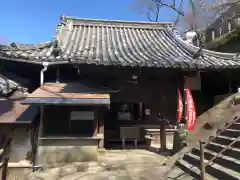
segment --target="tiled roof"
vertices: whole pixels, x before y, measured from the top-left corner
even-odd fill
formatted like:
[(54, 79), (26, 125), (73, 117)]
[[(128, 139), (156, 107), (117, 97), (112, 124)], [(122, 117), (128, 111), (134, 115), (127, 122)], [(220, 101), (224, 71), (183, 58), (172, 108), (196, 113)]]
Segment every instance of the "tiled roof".
[(19, 91), (24, 93), (27, 92), (27, 89), (23, 87), (18, 83), (12, 80), (11, 80), (5, 76), (1, 74), (0, 75), (0, 96), (7, 96), (16, 91)]
[(83, 84), (75, 83), (46, 83), (37, 89), (30, 95), (24, 100), (23, 104), (76, 104), (81, 105), (79, 104), (89, 105), (100, 104), (109, 105), (110, 103), (110, 96), (106, 89), (99, 89), (87, 86)]
[(11, 60), (24, 61), (35, 63), (40, 63), (45, 60), (48, 60), (49, 57), (53, 57), (52, 55), (53, 47), (52, 42), (43, 42), (45, 43), (35, 44), (16, 44), (14, 43), (9, 46), (1, 46), (0, 44), (0, 58), (6, 58)]
[[(170, 23), (159, 23), (139, 22), (117, 21), (99, 20), (87, 19), (80, 19), (68, 17), (63, 17), (61, 25), (58, 26), (56, 36), (55, 38), (57, 41), (45, 43), (37, 45), (30, 45), (22, 46), (14, 45), (10, 48), (3, 47), (0, 51), (0, 57), (12, 60), (21, 60), (36, 63), (40, 63), (44, 61), (48, 61), (51, 63), (67, 63), (70, 61), (87, 64), (106, 65), (135, 66), (174, 68), (235, 68), (240, 67), (240, 58), (235, 54), (220, 53), (204, 50), (204, 58), (193, 58), (194, 54), (198, 51), (198, 48), (191, 45), (187, 44), (175, 33), (173, 25)], [(57, 49), (59, 53), (52, 53)]]

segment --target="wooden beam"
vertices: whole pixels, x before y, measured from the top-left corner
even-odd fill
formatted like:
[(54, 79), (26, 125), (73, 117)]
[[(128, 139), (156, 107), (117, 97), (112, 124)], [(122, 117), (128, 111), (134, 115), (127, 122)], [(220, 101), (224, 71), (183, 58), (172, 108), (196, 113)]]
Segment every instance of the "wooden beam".
[(95, 118), (93, 122), (93, 127), (94, 131), (93, 136), (96, 136), (98, 133), (98, 128), (99, 114), (100, 116), (99, 112), (99, 108), (98, 107), (95, 111)]

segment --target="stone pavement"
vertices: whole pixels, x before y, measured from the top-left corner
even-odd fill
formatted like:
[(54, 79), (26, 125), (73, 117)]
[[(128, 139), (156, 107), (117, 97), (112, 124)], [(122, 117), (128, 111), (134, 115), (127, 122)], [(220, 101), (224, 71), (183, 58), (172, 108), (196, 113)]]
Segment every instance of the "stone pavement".
[(72, 163), (52, 168), (49, 168), (41, 172), (35, 172), (30, 175), (29, 176), (28, 180), (154, 180), (158, 180), (163, 179), (163, 174), (165, 171), (165, 167), (161, 165), (167, 158), (163, 156), (150, 152), (146, 150), (110, 150), (105, 152), (101, 152), (99, 156), (98, 161), (92, 162), (86, 162)]

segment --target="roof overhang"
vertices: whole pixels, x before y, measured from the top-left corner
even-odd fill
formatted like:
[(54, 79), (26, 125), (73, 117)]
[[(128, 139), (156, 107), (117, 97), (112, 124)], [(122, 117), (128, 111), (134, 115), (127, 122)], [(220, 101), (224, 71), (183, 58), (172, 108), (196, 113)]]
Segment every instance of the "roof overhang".
[(108, 98), (26, 98), (23, 102), (23, 104), (42, 104), (42, 105), (46, 104), (65, 105), (109, 105), (110, 103), (110, 99)]
[(39, 110), (36, 106), (32, 105), (23, 105), (22, 106), (21, 101), (25, 99), (25, 95), (20, 92), (15, 92), (11, 97), (5, 98), (0, 98), (0, 124), (31, 124), (35, 119), (39, 112)]
[(24, 104), (31, 104), (48, 105), (46, 104), (53, 105), (109, 105), (110, 103), (110, 95), (107, 93), (100, 92), (100, 90), (89, 88), (81, 84), (77, 84), (51, 83), (46, 83), (40, 87), (36, 90), (21, 103)]

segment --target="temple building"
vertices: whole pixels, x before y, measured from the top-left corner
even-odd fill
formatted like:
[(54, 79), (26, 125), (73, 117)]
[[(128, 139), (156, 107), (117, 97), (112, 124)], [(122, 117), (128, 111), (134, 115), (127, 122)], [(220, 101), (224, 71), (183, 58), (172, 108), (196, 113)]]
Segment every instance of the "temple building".
[[(14, 76), (28, 81), (25, 86), (30, 94), (20, 102), (25, 106), (37, 108), (39, 114), (36, 113), (29, 123), (37, 126), (37, 138), (35, 133), (30, 133), (31, 139), (35, 139), (31, 150), (33, 163), (39, 164), (79, 160), (83, 162), (87, 158), (82, 156), (83, 152), (93, 159), (97, 157), (93, 155), (100, 148), (124, 147), (132, 143), (137, 148), (141, 146), (149, 146), (153, 143), (161, 143), (161, 148), (165, 150), (167, 142), (166, 132), (170, 125), (177, 122), (177, 89), (183, 90), (187, 78), (194, 97), (198, 115), (210, 108), (225, 95), (237, 91), (239, 80), (240, 57), (233, 53), (222, 53), (201, 49), (185, 42), (177, 33), (173, 23), (118, 21), (75, 18), (61, 15), (61, 22), (57, 27), (55, 35), (51, 41), (38, 44), (19, 44), (13, 43), (8, 46), (0, 46), (0, 62), (1, 72), (7, 74), (11, 72)], [(0, 123), (6, 122), (0, 118)], [(12, 127), (13, 123), (7, 123)], [(10, 122), (16, 121), (12, 118)], [(55, 154), (55, 159), (51, 158)]]

